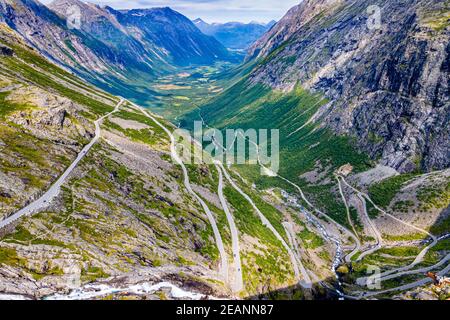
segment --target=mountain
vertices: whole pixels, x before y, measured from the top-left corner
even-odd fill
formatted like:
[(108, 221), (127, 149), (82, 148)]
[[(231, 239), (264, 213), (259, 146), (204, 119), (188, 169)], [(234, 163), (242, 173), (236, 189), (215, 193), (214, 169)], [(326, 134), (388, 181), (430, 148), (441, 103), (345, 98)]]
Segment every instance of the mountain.
[(72, 70), (78, 70), (81, 74), (93, 77), (104, 74), (111, 68), (118, 70), (123, 69), (125, 61), (112, 49), (88, 34), (69, 30), (65, 21), (45, 6), (34, 0), (0, 0), (0, 17), (5, 23), (23, 36), (31, 45), (35, 47), (43, 54), (54, 61)]
[(231, 22), (222, 24), (218, 23), (208, 24), (199, 18), (193, 21), (196, 26), (206, 35), (214, 36), (218, 40), (226, 47), (232, 49), (246, 49), (254, 42), (258, 39), (277, 22), (272, 21), (268, 24), (264, 24), (256, 22), (251, 22), (247, 24), (238, 22)]
[[(71, 0), (53, 2), (51, 10), (32, 0), (0, 0), (0, 299), (206, 299), (384, 299), (448, 299), (450, 288), (444, 277), (449, 272), (450, 169), (448, 165), (449, 85), (449, 1), (375, 1), (382, 13), (381, 25), (374, 25), (366, 10), (374, 1), (304, 0), (251, 46), (245, 63), (233, 69), (229, 63), (187, 66), (188, 61), (217, 61), (210, 45), (215, 41), (199, 32), (194, 25), (168, 8), (119, 11)], [(187, 150), (196, 145), (179, 127), (191, 129), (196, 119), (206, 128), (241, 130), (226, 132), (226, 148), (207, 148), (187, 159)], [(177, 111), (175, 125), (121, 97), (135, 94), (146, 101), (164, 93), (159, 107)], [(256, 159), (233, 165), (232, 147), (238, 145), (239, 156), (252, 156), (243, 146), (253, 149)], [(72, 6), (80, 6), (80, 29), (69, 29), (65, 17), (74, 18)], [(204, 144), (220, 142), (220, 131), (203, 135)], [(223, 150), (226, 162), (209, 161), (209, 151), (219, 157)], [(256, 129), (273, 129), (268, 142), (262, 142), (264, 132)], [(271, 169), (268, 165), (264, 147), (270, 147)], [(367, 277), (380, 269), (380, 278)], [(91, 83), (103, 85), (111, 94)]]
[[(445, 17), (448, 12), (448, 3), (440, 1), (347, 1), (324, 0), (320, 1), (304, 1), (289, 11), (281, 21), (250, 48), (248, 58), (261, 61), (250, 75), (250, 82), (264, 84), (287, 92), (297, 85), (313, 92), (319, 92), (332, 102), (314, 118), (340, 134), (354, 136), (359, 148), (374, 158), (381, 158), (381, 163), (403, 172), (439, 170), (450, 166), (450, 147), (446, 142), (450, 134), (449, 117), (449, 74), (450, 52), (448, 23)], [(368, 30), (366, 9), (371, 5), (378, 5), (384, 15), (380, 29)]]

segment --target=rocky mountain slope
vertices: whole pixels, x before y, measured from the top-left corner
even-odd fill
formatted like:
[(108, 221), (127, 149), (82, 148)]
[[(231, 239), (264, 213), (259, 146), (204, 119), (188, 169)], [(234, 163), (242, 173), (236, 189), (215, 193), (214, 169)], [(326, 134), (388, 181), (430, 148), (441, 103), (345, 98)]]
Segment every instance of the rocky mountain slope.
[(137, 10), (124, 10), (118, 11), (108, 7), (102, 8), (97, 5), (86, 3), (76, 0), (56, 0), (49, 4), (49, 8), (66, 18), (69, 12), (68, 8), (75, 5), (81, 8), (81, 30), (93, 35), (98, 39), (115, 47), (121, 52), (125, 51), (138, 59), (150, 61), (159, 59), (163, 62), (178, 65), (201, 64), (209, 64), (216, 61), (230, 58), (227, 50), (214, 39), (210, 37), (202, 35), (189, 19), (177, 12), (169, 8), (157, 8)]
[[(115, 94), (121, 94), (131, 98), (137, 97), (144, 92), (151, 93), (144, 85), (162, 73), (175, 68), (173, 66), (200, 63), (209, 63), (230, 58), (227, 50), (214, 39), (201, 33), (187, 18), (169, 9), (153, 9), (140, 12), (120, 12), (108, 7), (104, 8), (76, 0), (56, 0), (47, 7), (34, 0), (1, 0), (0, 5), (0, 19), (22, 35), (29, 43), (50, 59), (98, 86)], [(67, 23), (68, 17), (70, 22), (76, 22), (76, 26)]]
[(199, 18), (193, 21), (194, 23), (204, 34), (213, 36), (227, 48), (243, 50), (248, 48), (277, 22), (272, 21), (267, 24), (252, 22), (247, 24), (238, 22), (218, 23), (208, 24)]
[(143, 41), (156, 44), (159, 47), (166, 51), (176, 65), (207, 64), (220, 60), (226, 60), (231, 58), (227, 50), (214, 38), (201, 33), (190, 20), (181, 14), (167, 7), (163, 8), (143, 9), (135, 9), (127, 11), (122, 11), (118, 18), (119, 22), (132, 32), (137, 33), (136, 37)]
[[(194, 119), (219, 128), (276, 128), (280, 130), (280, 170), (262, 177), (260, 165), (185, 165), (174, 158), (175, 141), (172, 124), (125, 101), (86, 83), (47, 60), (31, 36), (0, 22), (0, 181), (0, 224), (43, 194), (80, 155), (80, 151), (91, 141), (96, 142), (66, 178), (56, 197), (32, 214), (0, 229), (0, 297), (112, 299), (173, 299), (173, 285), (188, 290), (187, 297), (209, 295), (227, 297), (289, 299), (335, 298), (344, 294), (356, 299), (401, 297), (408, 299), (422, 297), (416, 290), (432, 281), (423, 277), (428, 270), (445, 276), (450, 270), (449, 227), (450, 169), (433, 171), (425, 163), (441, 157), (440, 150), (448, 149), (448, 140), (441, 134), (448, 124), (440, 117), (448, 111), (448, 87), (444, 81), (434, 87), (435, 79), (447, 75), (444, 50), (447, 33), (446, 11), (439, 2), (425, 8), (419, 0), (408, 10), (395, 9), (398, 2), (378, 2), (402, 19), (390, 21), (381, 33), (362, 29), (367, 2), (325, 0), (304, 2), (293, 10), (251, 49), (248, 62), (236, 70), (210, 76), (224, 86), (211, 101), (179, 120), (189, 129)], [(99, 48), (121, 51), (117, 41), (124, 41), (123, 60), (133, 49), (155, 53), (139, 40), (141, 36), (159, 42), (152, 29), (173, 31), (167, 24), (168, 9), (119, 11), (86, 5), (86, 31), (66, 31), (85, 42), (85, 33), (100, 43)], [(376, 153), (364, 152), (365, 138), (354, 129), (364, 118), (372, 129), (381, 122), (371, 111), (382, 114), (386, 131), (401, 139), (410, 132), (429, 133), (444, 141), (420, 162), (394, 153), (396, 162)], [(207, 69), (191, 76), (176, 69), (171, 79), (181, 79), (190, 90), (183, 90), (183, 101), (197, 101), (199, 79), (212, 70)], [(33, 1), (2, 2), (3, 22), (25, 3), (35, 11), (65, 21)], [(373, 266), (382, 272), (380, 288), (367, 287), (366, 277)], [(366, 70), (382, 73), (372, 95)], [(426, 297), (448, 299), (448, 290), (432, 287)], [(419, 115), (436, 127), (429, 131), (417, 125)], [(411, 43), (431, 46), (431, 52), (412, 50)], [(173, 107), (180, 96), (167, 94), (166, 107)], [(369, 132), (371, 146), (388, 144)], [(135, 41), (128, 38), (137, 24), (142, 31)], [(382, 95), (385, 102), (375, 109), (374, 94)], [(174, 41), (165, 51), (179, 49)], [(356, 108), (349, 114), (345, 113), (347, 104)], [(98, 63), (117, 65), (100, 57)], [(27, 31), (28, 21), (17, 21)], [(176, 85), (167, 80), (164, 85), (173, 89)], [(369, 51), (354, 51), (355, 44)], [(48, 56), (54, 46), (50, 36)], [(123, 89), (114, 82), (110, 83), (117, 91)], [(350, 86), (361, 95), (352, 96)], [(386, 120), (398, 116), (394, 125)], [(167, 23), (153, 24), (153, 18)], [(31, 11), (21, 11), (26, 19)], [(342, 129), (346, 120), (350, 130)], [(412, 109), (411, 100), (420, 106)], [(208, 47), (198, 48), (202, 52), (208, 52)], [(69, 2), (59, 1), (61, 8)]]
[[(359, 147), (373, 158), (382, 158), (382, 163), (403, 172), (438, 170), (450, 166), (449, 125), (450, 112), (449, 89), (449, 71), (450, 55), (448, 19), (450, 10), (448, 1), (369, 1), (311, 0), (303, 2), (289, 11), (277, 25), (251, 47), (248, 59), (257, 59), (261, 61), (249, 76), (252, 83), (262, 83), (273, 88), (289, 91), (297, 84), (308, 90), (322, 93), (332, 102), (316, 115), (316, 119), (340, 134), (348, 134), (356, 138)], [(367, 8), (373, 5), (378, 6), (381, 14), (381, 26), (369, 29)]]

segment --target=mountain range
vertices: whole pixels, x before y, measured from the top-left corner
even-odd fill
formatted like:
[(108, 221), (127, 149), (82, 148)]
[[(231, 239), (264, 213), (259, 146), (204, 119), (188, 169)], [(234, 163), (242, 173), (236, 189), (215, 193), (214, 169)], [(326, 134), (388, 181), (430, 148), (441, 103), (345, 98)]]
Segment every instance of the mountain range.
[(249, 48), (251, 44), (257, 40), (277, 22), (273, 20), (266, 24), (256, 22), (244, 23), (239, 22), (217, 23), (209, 24), (199, 18), (193, 21), (193, 22), (204, 34), (213, 36), (227, 48), (244, 50)]

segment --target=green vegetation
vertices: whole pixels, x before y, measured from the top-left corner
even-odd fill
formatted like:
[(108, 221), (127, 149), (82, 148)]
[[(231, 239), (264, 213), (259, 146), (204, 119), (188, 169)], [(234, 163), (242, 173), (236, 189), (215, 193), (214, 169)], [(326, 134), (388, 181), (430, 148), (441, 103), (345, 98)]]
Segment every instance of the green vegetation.
[(0, 265), (3, 264), (14, 267), (22, 268), (29, 274), (37, 281), (38, 281), (47, 276), (60, 276), (64, 274), (63, 270), (60, 267), (56, 266), (53, 267), (51, 264), (43, 270), (37, 270), (28, 266), (26, 258), (21, 258), (17, 255), (17, 251), (14, 248), (0, 247)]
[(369, 189), (369, 194), (372, 200), (379, 206), (386, 208), (388, 207), (396, 195), (401, 189), (404, 184), (416, 176), (416, 174), (404, 174), (388, 178), (378, 183), (371, 185)]
[(22, 226), (17, 226), (14, 233), (8, 235), (1, 240), (7, 243), (12, 243), (24, 245), (45, 245), (63, 248), (68, 249), (75, 250), (75, 247), (58, 240), (46, 238), (42, 238), (41, 236), (36, 236), (30, 233), (26, 228)]
[(251, 294), (257, 292), (262, 283), (270, 287), (275, 288), (281, 284), (285, 284), (292, 276), (291, 268), (289, 264), (291, 260), (283, 260), (275, 254), (267, 250), (262, 250), (264, 251), (260, 254), (253, 252), (248, 252), (242, 254), (243, 264), (243, 278), (247, 292)]
[(162, 141), (167, 142), (167, 135), (162, 128), (155, 124), (152, 120), (148, 118), (143, 115), (132, 112), (124, 111), (120, 111), (119, 113), (115, 114), (115, 116), (126, 120), (130, 120), (139, 122), (149, 126), (149, 128), (143, 129), (125, 129), (121, 126), (115, 123), (108, 119), (104, 120), (104, 125), (108, 128), (116, 130), (122, 133), (126, 136), (130, 138), (134, 141), (141, 142), (153, 146), (158, 144)]
[(200, 249), (200, 253), (204, 256), (208, 257), (211, 261), (217, 261), (219, 258), (219, 251), (216, 244), (214, 240), (214, 234), (212, 228), (208, 223), (205, 229), (200, 231), (200, 235), (203, 240), (205, 243)]
[(450, 228), (450, 216), (446, 216), (448, 217), (439, 220), (430, 228), (430, 232), (436, 235), (439, 235), (444, 234), (449, 232)]
[(378, 251), (377, 254), (385, 254), (400, 257), (415, 257), (420, 253), (421, 249), (417, 247), (395, 247), (391, 248), (383, 248)]
[(350, 216), (352, 221), (355, 228), (358, 233), (362, 233), (364, 229), (364, 227), (358, 213), (356, 209), (352, 207), (350, 207)]
[(385, 240), (394, 242), (403, 241), (407, 241), (422, 240), (427, 238), (427, 235), (423, 233), (413, 233), (415, 234), (410, 234), (396, 235), (398, 236), (383, 234), (382, 236)]
[[(259, 194), (258, 194), (247, 186), (243, 184), (240, 185), (241, 190), (249, 196), (260, 211), (270, 222), (284, 240), (288, 243), (288, 239), (284, 228), (282, 224), (284, 219), (283, 214), (271, 205), (262, 199)], [(235, 179), (236, 182), (240, 180)]]
[(55, 267), (51, 267), (44, 271), (37, 271), (33, 270), (29, 271), (33, 278), (37, 281), (38, 281), (47, 276), (60, 276), (64, 275), (64, 273), (62, 269), (60, 267), (56, 266)]
[[(280, 175), (288, 178), (302, 187), (307, 195), (315, 205), (326, 212), (341, 224), (347, 225), (345, 207), (334, 191), (335, 183), (311, 184), (299, 177), (303, 174), (317, 169), (317, 163), (321, 163), (323, 168), (328, 167), (327, 175), (322, 180), (332, 179), (333, 172), (341, 166), (348, 163), (352, 164), (356, 172), (368, 169), (371, 164), (366, 156), (357, 152), (350, 137), (337, 136), (327, 129), (317, 128), (315, 124), (308, 122), (320, 108), (328, 102), (319, 94), (313, 94), (299, 87), (289, 93), (273, 90), (260, 84), (250, 85), (244, 78), (202, 107), (201, 112), (203, 118), (208, 125), (219, 128), (260, 129), (271, 128), (280, 130)], [(289, 191), (297, 191), (280, 179), (260, 175), (260, 167), (256, 165), (241, 165), (234, 167), (243, 177), (257, 185), (261, 189), (272, 187), (279, 187)], [(182, 125), (190, 129), (194, 120), (200, 120), (199, 111), (195, 110), (184, 118)]]
[(160, 114), (166, 119), (177, 122), (179, 118), (188, 113), (196, 110), (198, 105), (201, 105), (215, 95), (223, 90), (223, 87), (227, 85), (229, 78), (223, 79), (224, 73), (232, 72), (235, 65), (225, 62), (218, 62), (211, 66), (191, 66), (177, 70), (176, 73), (167, 74), (153, 81), (150, 86), (155, 90), (155, 93), (147, 102), (140, 98), (142, 105), (148, 106), (151, 110)]
[(446, 252), (450, 251), (450, 239), (446, 239), (442, 240), (436, 245), (431, 249), (429, 250), (435, 252), (442, 251), (446, 251)]
[(417, 193), (417, 197), (420, 202), (420, 211), (428, 211), (432, 209), (436, 209), (445, 208), (450, 205), (450, 181), (446, 181), (448, 182), (442, 186), (437, 185), (433, 186), (427, 186), (419, 189)]
[(112, 174), (113, 178), (120, 184), (124, 184), (132, 174), (127, 168), (126, 166), (119, 164), (111, 159), (109, 158), (105, 158), (103, 162), (104, 167), (103, 168)]
[(420, 12), (420, 17), (421, 23), (437, 32), (441, 32), (447, 29), (450, 25), (450, 20), (449, 5), (448, 1), (442, 1), (440, 7), (436, 5), (428, 7)]

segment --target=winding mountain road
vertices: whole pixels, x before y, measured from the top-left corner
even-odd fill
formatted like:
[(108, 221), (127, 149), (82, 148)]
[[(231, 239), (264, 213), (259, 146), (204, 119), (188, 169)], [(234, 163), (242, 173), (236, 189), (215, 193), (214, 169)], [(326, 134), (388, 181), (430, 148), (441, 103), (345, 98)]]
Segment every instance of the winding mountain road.
[(184, 178), (184, 183), (185, 187), (192, 196), (199, 202), (207, 216), (213, 231), (217, 247), (219, 251), (221, 262), (219, 272), (221, 275), (223, 280), (228, 284), (228, 262), (222, 238), (218, 229), (217, 224), (213, 215), (206, 203), (203, 200), (192, 188), (190, 182), (189, 175), (187, 169), (182, 160), (176, 151), (176, 143), (175, 138), (171, 132), (154, 117), (141, 107), (136, 104), (129, 102), (134, 106), (140, 110), (144, 115), (150, 119), (162, 129), (166, 132), (169, 137), (171, 142), (170, 149), (173, 160), (179, 165), (181, 166), (183, 172)]
[(242, 269), (240, 253), (239, 237), (238, 232), (232, 213), (231, 213), (226, 200), (223, 193), (223, 174), (222, 170), (216, 162), (215, 166), (219, 174), (218, 195), (223, 209), (225, 213), (230, 227), (232, 243), (233, 259), (235, 266), (235, 272), (234, 283), (232, 284), (232, 288), (235, 293), (243, 290), (244, 289)]
[[(382, 294), (398, 291), (402, 291), (409, 290), (426, 285), (433, 281), (429, 278), (423, 278), (423, 279), (410, 283), (397, 287), (379, 291), (364, 293), (357, 297), (351, 296), (347, 296), (347, 298), (354, 299), (361, 299), (368, 298)], [(450, 264), (447, 264), (445, 268), (438, 272), (437, 271), (437, 275), (443, 276), (447, 275), (450, 271)], [(439, 266), (448, 261), (450, 257), (446, 256), (445, 262), (439, 263)], [(426, 271), (435, 269), (435, 266), (431, 267), (426, 269)], [(414, 273), (404, 273), (401, 275), (412, 274)], [(415, 272), (416, 274), (421, 272)], [(424, 268), (420, 270), (425, 270)]]
[[(349, 223), (349, 224), (352, 228), (357, 248), (361, 248), (361, 243), (358, 237), (358, 235), (351, 217), (350, 209), (346, 198), (345, 197), (342, 186), (339, 176), (335, 175), (338, 182), (339, 191), (346, 209), (347, 215), (347, 219)], [(357, 252), (360, 250), (356, 251), (355, 250), (345, 257), (345, 261), (349, 264), (352, 260), (352, 257), (357, 254)]]
[[(387, 271), (380, 274), (381, 280), (387, 276), (394, 274), (398, 277), (403, 275), (405, 271), (407, 271), (413, 268), (424, 260), (425, 256), (431, 248), (435, 246), (438, 242), (437, 237), (433, 235), (429, 232), (423, 229), (419, 228), (396, 217), (388, 213), (375, 204), (369, 196), (361, 191), (355, 188), (346, 181), (344, 177), (341, 176), (342, 180), (347, 186), (366, 199), (379, 211), (384, 215), (389, 217), (398, 222), (413, 229), (430, 236), (432, 240), (431, 244), (425, 247), (411, 264), (407, 266)], [(357, 284), (362, 286), (366, 285), (368, 277), (363, 277), (358, 279), (357, 280)]]
[(95, 127), (95, 136), (80, 152), (77, 157), (53, 185), (39, 198), (20, 210), (0, 222), (0, 229), (6, 227), (20, 218), (25, 216), (29, 216), (41, 210), (49, 205), (55, 197), (57, 197), (60, 192), (61, 187), (78, 164), (87, 154), (93, 146), (101, 137), (101, 130), (100, 125), (103, 120), (113, 114), (119, 111), (119, 108), (125, 100), (121, 98), (114, 110), (94, 121)]

